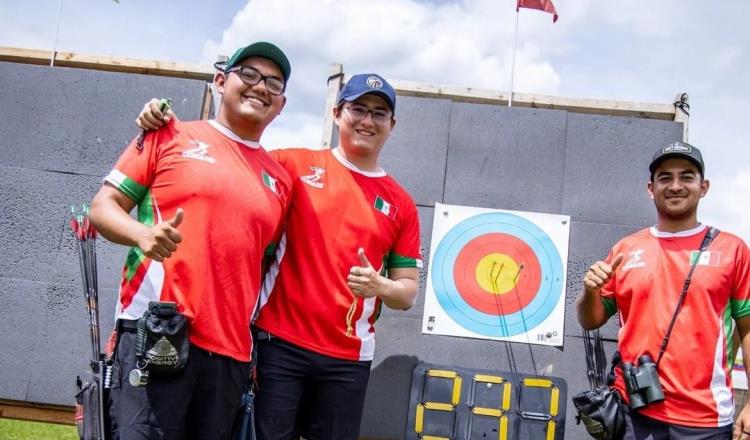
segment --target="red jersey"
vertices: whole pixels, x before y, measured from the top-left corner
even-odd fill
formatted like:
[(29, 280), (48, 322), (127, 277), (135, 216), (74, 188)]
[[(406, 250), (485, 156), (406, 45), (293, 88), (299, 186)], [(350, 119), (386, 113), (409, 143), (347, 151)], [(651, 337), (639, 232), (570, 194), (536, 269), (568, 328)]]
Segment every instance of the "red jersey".
[(162, 263), (146, 258), (139, 248), (131, 248), (124, 269), (116, 311), (116, 319), (137, 319), (143, 314), (149, 301), (174, 301), (190, 321), (190, 342), (201, 348), (245, 362), (250, 360), (251, 344), (248, 327), (259, 297), (262, 258), (265, 250), (279, 234), (291, 187), (288, 174), (256, 143), (244, 141), (216, 121), (176, 122), (146, 136), (142, 150), (134, 142), (129, 145), (105, 180), (117, 188), (137, 203), (138, 220), (148, 226), (172, 218), (178, 208), (184, 209), (184, 219), (178, 227), (183, 239), (174, 253)]
[(372, 360), (374, 352), (374, 325), (382, 305), (379, 298), (364, 299), (353, 294), (346, 283), (351, 266), (359, 266), (357, 248), (364, 248), (367, 258), (376, 269), (421, 267), (419, 224), (416, 206), (411, 198), (399, 184), (384, 172), (369, 173), (359, 170), (336, 150), (277, 149), (271, 153), (289, 173), (293, 184), (293, 194), (285, 231), (263, 288), (260, 313), (254, 325), (291, 343), (317, 353), (348, 360)]
[[(702, 225), (694, 229), (673, 234), (660, 232), (653, 228), (642, 230), (623, 239), (613, 247), (607, 261), (620, 253), (624, 255), (623, 262), (601, 293), (608, 316), (620, 312), (619, 349), (624, 362), (635, 362), (640, 355), (649, 354), (655, 362), (693, 260), (698, 259), (684, 304), (680, 311), (658, 370), (665, 397), (663, 403), (653, 403), (639, 411), (643, 415), (672, 424), (699, 427), (714, 427), (732, 424), (734, 408), (731, 387), (732, 319), (750, 315), (750, 252), (742, 240), (727, 232), (720, 232), (705, 251), (698, 256), (698, 250), (705, 235), (707, 226)], [(621, 372), (618, 367), (615, 387), (627, 398)]]

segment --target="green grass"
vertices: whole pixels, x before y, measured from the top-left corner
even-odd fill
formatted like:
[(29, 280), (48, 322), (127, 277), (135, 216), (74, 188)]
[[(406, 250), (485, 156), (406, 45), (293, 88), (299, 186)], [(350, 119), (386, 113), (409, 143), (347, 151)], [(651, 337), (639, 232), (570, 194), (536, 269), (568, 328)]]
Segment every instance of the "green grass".
[(0, 419), (0, 439), (5, 440), (78, 440), (77, 430), (75, 426), (23, 421), (7, 419)]

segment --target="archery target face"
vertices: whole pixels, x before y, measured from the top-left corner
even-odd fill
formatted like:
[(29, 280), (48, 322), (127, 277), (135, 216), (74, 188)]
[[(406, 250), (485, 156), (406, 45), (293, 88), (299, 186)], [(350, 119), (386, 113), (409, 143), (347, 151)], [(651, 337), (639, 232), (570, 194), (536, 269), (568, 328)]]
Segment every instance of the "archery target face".
[(427, 280), (423, 333), (515, 341), (547, 345), (562, 345), (567, 252), (570, 220), (567, 216), (455, 206), (436, 204), (430, 262)]

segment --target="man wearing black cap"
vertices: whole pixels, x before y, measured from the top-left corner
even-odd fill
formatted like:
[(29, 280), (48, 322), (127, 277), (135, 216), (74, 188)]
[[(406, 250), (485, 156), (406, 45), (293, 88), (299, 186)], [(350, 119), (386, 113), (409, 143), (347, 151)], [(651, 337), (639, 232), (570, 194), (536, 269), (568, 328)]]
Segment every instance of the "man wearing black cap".
[[(116, 308), (117, 331), (110, 410), (114, 439), (227, 439), (249, 375), (252, 343), (248, 326), (258, 303), (264, 254), (280, 238), (281, 224), (290, 200), (291, 182), (287, 173), (258, 143), (265, 128), (280, 112), (285, 104), (284, 90), (291, 70), (286, 56), (275, 45), (261, 42), (239, 49), (215, 77), (215, 84), (222, 101), (216, 120), (183, 122), (174, 121), (132, 142), (122, 154), (91, 205), (91, 222), (110, 241), (130, 246)], [(136, 321), (148, 311), (172, 310), (174, 306), (188, 320), (188, 344), (176, 339), (169, 326), (148, 326), (155, 342), (151, 348), (139, 346), (144, 328)], [(190, 355), (183, 371), (156, 371), (186, 355)], [(138, 205), (138, 220), (128, 215)]]
[[(700, 199), (706, 195), (709, 187), (701, 152), (689, 143), (677, 142), (657, 149), (651, 162), (648, 191), (657, 211), (657, 224), (626, 237), (614, 246), (605, 260), (594, 263), (584, 276), (582, 293), (577, 302), (578, 320), (585, 329), (597, 329), (618, 311), (621, 328), (618, 335), (618, 348), (622, 361), (616, 372), (615, 386), (628, 407), (624, 439), (731, 439), (734, 407), (731, 384), (732, 320), (736, 324), (745, 354), (750, 351), (750, 251), (741, 239), (727, 232), (720, 232), (698, 222), (697, 210)], [(734, 438), (750, 439), (750, 409), (745, 407), (738, 418)], [(623, 370), (627, 371), (627, 380), (623, 380)]]
[[(339, 131), (339, 147), (332, 150), (285, 149), (270, 152), (292, 177), (294, 188), (284, 233), (263, 287), (259, 317), (254, 324), (260, 331), (256, 340), (258, 351), (256, 414), (258, 440), (298, 439), (302, 432), (309, 439), (353, 440), (358, 438), (367, 384), (375, 346), (375, 323), (383, 303), (391, 309), (408, 309), (414, 304), (418, 288), (418, 269), (421, 265), (418, 215), (414, 202), (404, 189), (378, 165), (379, 155), (395, 125), (396, 93), (392, 86), (378, 74), (359, 74), (351, 77), (339, 94), (333, 116)], [(151, 128), (160, 125), (161, 115), (153, 111), (154, 100), (137, 119), (140, 127)]]

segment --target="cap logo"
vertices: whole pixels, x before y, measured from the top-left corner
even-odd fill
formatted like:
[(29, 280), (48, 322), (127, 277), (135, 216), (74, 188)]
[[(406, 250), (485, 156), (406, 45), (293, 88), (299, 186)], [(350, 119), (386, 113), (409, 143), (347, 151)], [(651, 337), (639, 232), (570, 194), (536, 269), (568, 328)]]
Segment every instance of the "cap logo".
[(383, 82), (379, 77), (372, 75), (367, 78), (366, 82), (368, 86), (372, 89), (379, 89), (383, 87)]
[(663, 154), (670, 153), (691, 153), (691, 147), (683, 144), (677, 143), (664, 147), (662, 152)]

